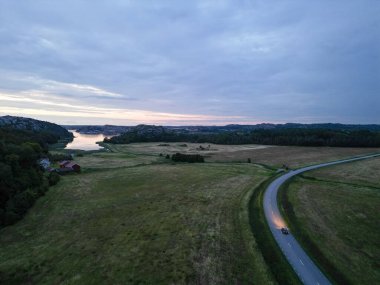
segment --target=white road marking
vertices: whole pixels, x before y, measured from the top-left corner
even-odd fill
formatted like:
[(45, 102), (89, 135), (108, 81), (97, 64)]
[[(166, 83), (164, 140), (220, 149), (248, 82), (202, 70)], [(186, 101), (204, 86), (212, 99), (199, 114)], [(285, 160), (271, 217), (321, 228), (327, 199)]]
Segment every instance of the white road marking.
[(300, 258), (300, 261), (303, 266), (304, 264)]
[(288, 243), (289, 247), (291, 247), (291, 245), (292, 244)]

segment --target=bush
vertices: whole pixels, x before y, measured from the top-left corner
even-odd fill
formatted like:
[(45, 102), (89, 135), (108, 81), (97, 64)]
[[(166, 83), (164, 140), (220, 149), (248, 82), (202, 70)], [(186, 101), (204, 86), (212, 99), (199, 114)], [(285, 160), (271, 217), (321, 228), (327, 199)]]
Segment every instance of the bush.
[(188, 163), (202, 162), (200, 163), (204, 162), (204, 157), (198, 154), (193, 154), (195, 155), (189, 154), (185, 154), (177, 153), (172, 156), (172, 160), (178, 162), (190, 162)]
[(55, 185), (59, 182), (60, 178), (59, 174), (55, 172), (51, 172), (48, 177), (49, 185), (51, 186)]
[(67, 160), (71, 160), (73, 159), (71, 155), (67, 154), (49, 154), (49, 159), (52, 161), (58, 161)]
[(11, 225), (20, 220), (22, 216), (12, 211), (8, 211), (4, 213), (3, 223), (1, 224), (7, 225)]
[(23, 215), (34, 203), (36, 199), (36, 193), (35, 193), (29, 189), (16, 195), (7, 203), (7, 213), (10, 209), (12, 211), (10, 212), (15, 212), (16, 214)]

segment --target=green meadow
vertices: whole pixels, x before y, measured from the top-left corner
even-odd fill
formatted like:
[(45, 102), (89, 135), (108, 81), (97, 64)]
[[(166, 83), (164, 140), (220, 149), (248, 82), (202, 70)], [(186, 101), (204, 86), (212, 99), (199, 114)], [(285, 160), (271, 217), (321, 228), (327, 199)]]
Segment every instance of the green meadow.
[[(313, 163), (334, 151), (330, 148), (296, 150), (292, 147), (230, 146), (210, 146), (209, 153), (197, 152), (206, 156), (206, 163), (174, 163), (164, 156), (185, 147), (184, 153), (197, 153), (195, 145), (132, 144), (128, 145), (106, 145), (107, 150), (99, 152), (79, 152), (74, 160), (82, 166), (81, 173), (62, 176), (61, 181), (40, 198), (23, 219), (14, 225), (0, 229), (0, 284), (279, 284), (283, 267), (288, 274), (292, 274), (268, 235), (261, 211), (263, 185), (275, 175), (275, 169), (288, 161), (300, 161), (303, 165)], [(331, 198), (322, 199), (311, 195), (308, 199), (312, 205), (321, 203), (325, 213), (329, 213), (332, 219), (338, 216), (334, 211), (337, 202), (323, 203)], [(371, 203), (375, 203), (377, 195), (372, 188), (365, 188), (363, 195)], [(297, 211), (303, 211), (303, 203), (297, 203), (298, 192), (291, 190), (291, 200)], [(353, 150), (337, 149), (334, 158), (351, 156)], [(363, 208), (364, 220), (373, 226), (373, 217)], [(307, 211), (302, 222), (308, 230), (311, 226)], [(277, 272), (264, 261), (278, 260)], [(326, 228), (333, 228), (341, 222), (325, 223)], [(331, 186), (327, 192), (336, 192), (339, 198), (339, 189)], [(55, 152), (66, 152), (56, 147)], [(247, 158), (251, 158), (253, 163), (247, 163)], [(364, 237), (370, 237), (368, 233), (363, 233)], [(361, 153), (369, 151), (362, 148)]]
[(103, 152), (77, 157), (83, 168), (82, 173), (67, 175), (43, 197), (39, 199), (22, 221), (0, 230), (0, 277), (3, 284), (232, 284), (271, 283), (271, 277), (250, 233), (246, 204), (250, 192), (272, 173), (264, 167), (249, 164), (175, 164), (156, 156), (137, 155), (123, 152)]

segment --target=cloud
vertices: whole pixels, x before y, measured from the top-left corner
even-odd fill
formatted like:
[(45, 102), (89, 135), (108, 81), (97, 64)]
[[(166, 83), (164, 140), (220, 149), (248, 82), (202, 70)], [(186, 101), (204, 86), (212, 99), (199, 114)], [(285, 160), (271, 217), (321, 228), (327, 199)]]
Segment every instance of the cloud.
[[(29, 99), (59, 102), (65, 104), (109, 109), (142, 110), (156, 113), (175, 114), (205, 114), (218, 117), (242, 117), (249, 121), (312, 121), (325, 122), (380, 123), (380, 118), (376, 106), (380, 105), (379, 84), (380, 63), (378, 53), (380, 46), (377, 11), (380, 5), (379, 1), (274, 1), (183, 1), (176, 3), (169, 1), (88, 1), (69, 0), (64, 2), (35, 0), (31, 1), (0, 1), (0, 90), (9, 95), (25, 98), (24, 102), (3, 99), (4, 107), (16, 105), (28, 107)], [(93, 118), (79, 118), (78, 122), (94, 122)]]
[[(7, 74), (7, 71), (2, 71), (0, 74), (3, 74), (3, 80), (8, 80), (8, 85), (11, 81), (11, 85), (16, 86), (16, 90), (17, 90), (27, 95), (27, 93), (37, 93), (35, 92), (43, 93), (48, 93), (65, 96), (81, 98), (82, 97), (93, 97), (120, 98), (129, 99), (127, 95), (124, 95), (113, 92), (91, 85), (72, 83), (64, 82), (60, 82), (55, 80), (45, 79), (32, 75), (27, 75), (20, 73)], [(4, 85), (2, 89), (15, 90), (12, 87), (8, 88)], [(30, 90), (35, 91), (33, 92), (29, 92)]]
[(76, 104), (62, 103), (59, 97), (46, 93), (42, 93), (30, 91), (29, 96), (24, 96), (24, 94), (14, 94), (0, 93), (0, 114), (9, 114), (39, 117), (39, 118), (48, 117), (56, 118), (61, 117), (71, 118), (72, 117), (97, 120), (96, 121), (102, 123), (98, 120), (107, 120), (109, 119), (127, 124), (151, 123), (168, 124), (174, 124), (179, 122), (186, 124), (199, 124), (209, 122), (220, 124), (229, 120), (233, 121), (245, 119), (241, 116), (216, 116), (196, 114), (179, 114), (173, 113), (155, 112), (143, 110), (112, 108), (107, 108), (92, 106), (86, 103), (80, 105)]

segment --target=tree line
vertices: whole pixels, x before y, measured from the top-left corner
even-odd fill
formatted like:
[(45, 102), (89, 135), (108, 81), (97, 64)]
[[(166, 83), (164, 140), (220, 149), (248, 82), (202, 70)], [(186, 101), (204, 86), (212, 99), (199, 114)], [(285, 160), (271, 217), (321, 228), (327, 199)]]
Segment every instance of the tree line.
[(137, 142), (179, 142), (183, 141), (197, 143), (209, 143), (234, 145), (239, 144), (253, 144), (276, 145), (303, 146), (320, 146), (343, 147), (380, 147), (380, 132), (368, 130), (340, 130), (305, 128), (296, 128), (263, 129), (248, 131), (236, 131), (209, 133), (191, 133), (177, 132), (160, 127), (159, 131), (140, 132), (136, 132), (132, 130), (121, 135), (104, 140), (105, 142), (117, 144), (125, 144)]
[(8, 128), (0, 128), (0, 226), (12, 224), (21, 218), (34, 203), (37, 198), (45, 194), (49, 186), (58, 182), (59, 178), (58, 174), (54, 173), (45, 176), (38, 163), (38, 159), (47, 156), (48, 150), (48, 144), (57, 142), (60, 137), (54, 133), (46, 132), (38, 132)]

